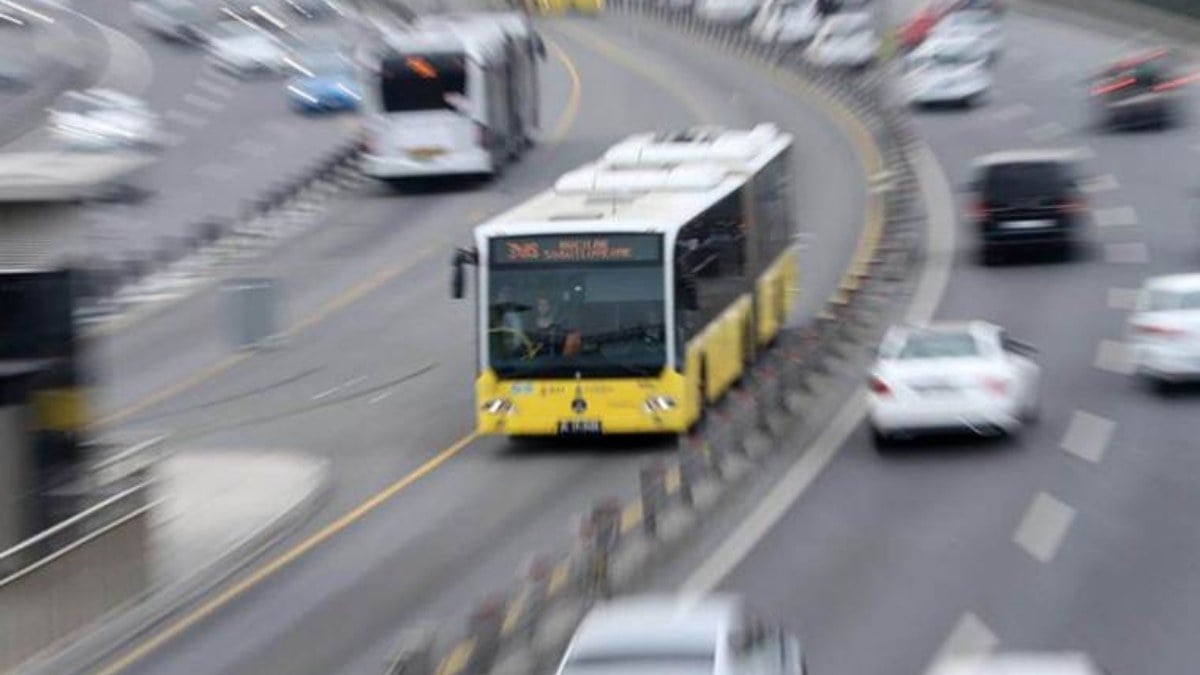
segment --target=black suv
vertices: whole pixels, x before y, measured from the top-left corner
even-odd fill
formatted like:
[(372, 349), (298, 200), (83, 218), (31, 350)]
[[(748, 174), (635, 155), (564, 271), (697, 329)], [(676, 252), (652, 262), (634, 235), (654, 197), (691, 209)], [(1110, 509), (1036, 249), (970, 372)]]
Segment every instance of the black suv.
[(1188, 79), (1178, 76), (1175, 56), (1170, 50), (1161, 49), (1123, 59), (1106, 68), (1092, 79), (1090, 91), (1098, 126), (1102, 128), (1146, 127), (1167, 128), (1177, 120), (1181, 104), (1180, 89)]
[(986, 264), (998, 263), (1007, 253), (1023, 247), (1027, 249), (1043, 249), (1048, 246), (1057, 248), (1059, 253), (1070, 255), (1081, 240), (1088, 208), (1081, 191), (1076, 173), (1076, 159), (1072, 154), (1060, 151), (1014, 151), (993, 154), (981, 158), (975, 162), (975, 176), (971, 186), (973, 200), (970, 206), (970, 216), (979, 229), (982, 261)]

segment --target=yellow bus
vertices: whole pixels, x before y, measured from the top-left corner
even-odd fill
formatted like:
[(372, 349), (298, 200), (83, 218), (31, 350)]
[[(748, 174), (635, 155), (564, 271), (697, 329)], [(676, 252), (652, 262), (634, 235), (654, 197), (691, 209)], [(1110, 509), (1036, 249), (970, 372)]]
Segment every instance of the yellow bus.
[(479, 433), (523, 436), (685, 432), (701, 418), (705, 405), (720, 399), (784, 326), (794, 302), (797, 272), (791, 191), (791, 137), (769, 124), (748, 130), (696, 129), (670, 134), (633, 136), (611, 148), (601, 159), (562, 176), (551, 189), (475, 228), (473, 249), (459, 250), (454, 261), (454, 297), (464, 296), (464, 264), (476, 264), (478, 345), (477, 426)]

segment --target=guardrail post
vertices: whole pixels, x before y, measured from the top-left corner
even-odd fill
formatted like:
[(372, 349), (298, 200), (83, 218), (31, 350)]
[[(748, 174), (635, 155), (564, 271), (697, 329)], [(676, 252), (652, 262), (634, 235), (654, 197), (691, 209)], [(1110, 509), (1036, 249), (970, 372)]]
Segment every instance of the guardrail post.
[(469, 633), (475, 644), (467, 663), (466, 672), (475, 675), (481, 675), (489, 671), (495, 665), (499, 650), (505, 603), (498, 597), (493, 596), (484, 601), (470, 616), (468, 620)]
[(650, 538), (656, 538), (658, 531), (658, 514), (665, 500), (666, 488), (666, 470), (662, 459), (656, 459), (642, 466), (639, 473), (640, 493), (642, 508), (642, 518), (645, 535)]
[(535, 555), (528, 563), (524, 574), (527, 594), (526, 598), (525, 617), (522, 624), (524, 638), (528, 641), (532, 641), (549, 596), (549, 584), (554, 564), (544, 555)]
[(621, 505), (617, 499), (609, 499), (594, 508), (585, 521), (582, 534), (584, 540), (587, 571), (586, 575), (585, 594), (590, 601), (599, 598), (609, 598), (612, 594), (609, 564), (611, 553), (615, 547), (620, 533)]

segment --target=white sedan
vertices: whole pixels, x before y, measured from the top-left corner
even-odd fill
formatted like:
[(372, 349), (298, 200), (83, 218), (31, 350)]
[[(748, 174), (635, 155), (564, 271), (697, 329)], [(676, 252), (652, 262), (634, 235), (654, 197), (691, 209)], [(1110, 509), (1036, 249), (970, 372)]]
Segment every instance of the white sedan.
[(577, 629), (559, 666), (558, 675), (804, 675), (806, 670), (799, 641), (781, 628), (772, 625), (735, 596), (716, 595), (697, 599), (648, 596), (619, 599), (592, 609)]
[(930, 34), (930, 39), (963, 39), (974, 42), (981, 53), (986, 54), (989, 60), (995, 60), (1003, 50), (1004, 42), (1004, 34), (1001, 21), (995, 12), (981, 9), (962, 9), (950, 13), (944, 17), (935, 25)]
[(775, 44), (792, 45), (810, 42), (814, 37), (822, 22), (814, 0), (767, 0), (750, 24), (749, 30), (754, 37), (761, 42)]
[(1027, 654), (1017, 653), (996, 655), (986, 657), (972, 656), (948, 659), (935, 665), (927, 675), (1102, 675), (1102, 672), (1089, 657), (1081, 653), (1041, 654)]
[(285, 71), (287, 51), (279, 39), (262, 28), (241, 20), (233, 19), (217, 23), (207, 41), (211, 61), (216, 67), (240, 76), (260, 74), (278, 74)]
[(64, 94), (49, 112), (48, 126), (52, 137), (67, 148), (82, 151), (149, 150), (160, 147), (162, 140), (161, 119), (139, 99), (111, 89), (91, 89), (83, 91), (71, 91)]
[(702, 19), (713, 23), (729, 25), (739, 25), (751, 20), (759, 8), (759, 0), (697, 0), (694, 9), (695, 14)]
[(1129, 339), (1136, 368), (1138, 372), (1162, 387), (1176, 381), (1200, 380), (1200, 274), (1182, 274), (1153, 278), (1146, 281), (1140, 294), (1135, 312), (1129, 320)]
[(904, 59), (901, 90), (911, 105), (926, 105), (952, 103), (968, 106), (976, 102), (992, 88), (992, 78), (985, 59), (966, 46), (932, 41), (924, 44)]
[(999, 326), (980, 321), (966, 322), (940, 322), (921, 327), (894, 327), (887, 332), (869, 380), (869, 422), (876, 444), (885, 445), (889, 440), (925, 433), (967, 431), (980, 435), (1011, 434), (1038, 417), (1040, 369), (1032, 360), (1033, 348), (1009, 337)]
[(809, 60), (819, 65), (837, 67), (859, 68), (868, 66), (875, 61), (881, 43), (875, 28), (873, 15), (866, 12), (850, 12), (842, 14), (835, 14), (827, 19), (808, 48), (806, 55)]

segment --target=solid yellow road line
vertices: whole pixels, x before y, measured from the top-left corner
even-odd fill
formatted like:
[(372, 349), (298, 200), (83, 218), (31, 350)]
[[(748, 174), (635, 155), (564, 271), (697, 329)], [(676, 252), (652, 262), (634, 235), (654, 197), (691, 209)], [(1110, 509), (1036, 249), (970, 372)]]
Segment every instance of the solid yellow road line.
[(446, 658), (442, 662), (436, 671), (437, 675), (456, 675), (464, 670), (474, 650), (474, 640), (469, 639), (458, 643)]
[(96, 675), (116, 675), (201, 621), (212, 615), (226, 605), (384, 504), (408, 487), (421, 479), (458, 454), (478, 437), (474, 432), (461, 438), (416, 469), (304, 540), (256, 570), (251, 574), (156, 633), (97, 672)]
[(563, 64), (571, 81), (571, 87), (565, 107), (549, 139), (550, 144), (557, 143), (564, 139), (569, 132), (575, 121), (579, 110), (582, 92), (581, 78), (573, 61), (564, 49), (551, 39), (544, 40), (555, 55)]
[(553, 570), (548, 585), (548, 594), (552, 596), (558, 593), (565, 585), (568, 580), (569, 570), (570, 572), (569, 563), (559, 563)]

